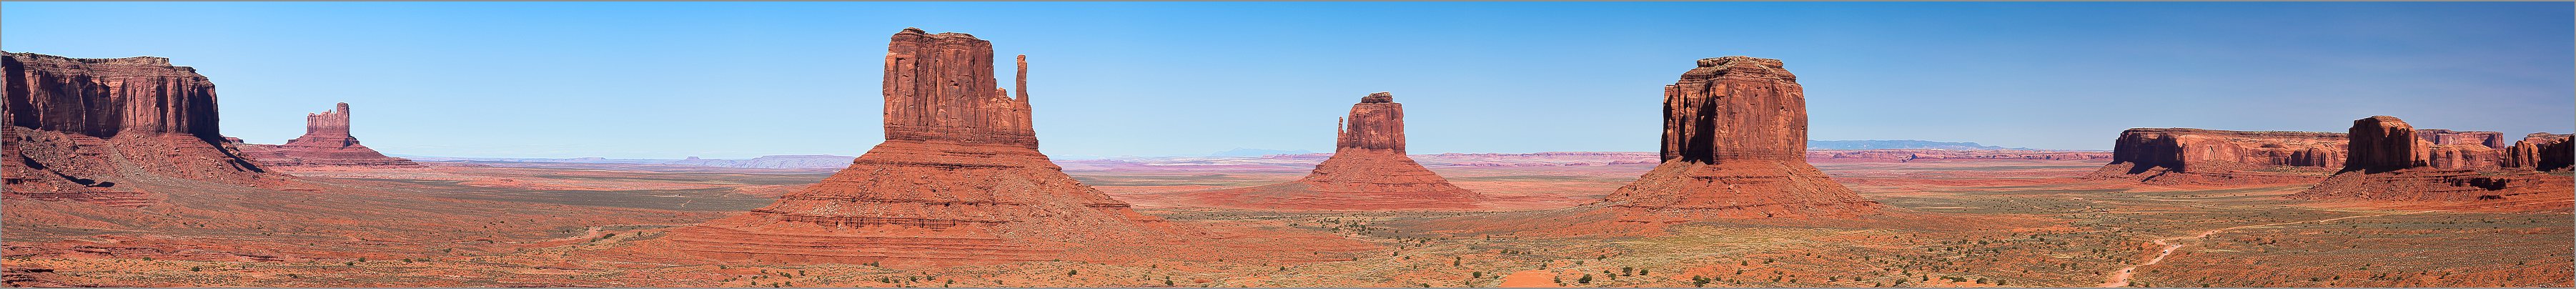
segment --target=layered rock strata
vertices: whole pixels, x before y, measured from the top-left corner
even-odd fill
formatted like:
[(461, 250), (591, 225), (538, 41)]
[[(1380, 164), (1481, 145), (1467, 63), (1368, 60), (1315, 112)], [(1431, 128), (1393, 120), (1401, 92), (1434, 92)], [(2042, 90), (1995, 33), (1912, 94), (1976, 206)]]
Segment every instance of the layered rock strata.
[(351, 135), (350, 106), (346, 103), (338, 103), (334, 110), (307, 114), (307, 133), (282, 145), (246, 144), (241, 145), (243, 156), (260, 165), (270, 167), (326, 166), (333, 167), (383, 167), (394, 168), (423, 166), (411, 160), (386, 156), (363, 145)]
[[(2347, 159), (2341, 171), (2307, 190), (2288, 196), (2295, 199), (2320, 200), (2356, 200), (2422, 202), (2483, 202), (2538, 203), (2564, 207), (2569, 200), (2571, 183), (2569, 176), (2530, 169), (2503, 169), (2499, 167), (2446, 167), (2438, 165), (2446, 147), (2487, 147), (2482, 143), (2438, 145), (2439, 138), (2428, 140), (2410, 125), (2395, 117), (2375, 116), (2354, 121), (2349, 134), (2351, 157)], [(2535, 136), (2543, 139), (2524, 143), (2542, 143), (2549, 140), (2544, 136)]]
[(171, 178), (254, 186), (274, 178), (253, 164), (236, 156), (236, 149), (226, 146), (218, 130), (214, 84), (190, 67), (172, 66), (167, 58), (149, 57), (90, 59), (27, 53), (5, 53), (6, 99), (0, 118), (7, 122), (0, 151), (5, 151), (6, 160), (0, 160), (0, 178), (5, 178), (6, 192), (0, 195), (13, 199), (70, 200), (117, 206), (146, 206), (154, 203), (146, 193), (115, 185), (129, 180)]
[(1444, 178), (1422, 166), (1406, 154), (1402, 104), (1393, 102), (1391, 93), (1379, 92), (1362, 98), (1350, 111), (1338, 131), (1335, 153), (1312, 170), (1309, 175), (1296, 181), (1252, 187), (1190, 193), (1184, 195), (1202, 206), (1260, 209), (1317, 210), (1473, 209), (1480, 195), (1451, 184)]
[(2250, 184), (2315, 182), (2339, 168), (2347, 157), (2344, 147), (2348, 140), (2344, 134), (2319, 132), (2235, 131), (2182, 128), (2134, 128), (2122, 132), (2115, 144), (2111, 162), (2087, 177), (2091, 179), (2136, 181), (2154, 184)]
[(823, 262), (926, 266), (1048, 260), (1072, 246), (1136, 241), (1150, 236), (1170, 234), (1170, 223), (1134, 212), (1122, 203), (1070, 177), (1036, 149), (1026, 93), (1015, 99), (994, 85), (990, 43), (962, 33), (930, 34), (917, 29), (906, 29), (894, 35), (886, 57), (885, 116), (886, 140), (856, 159), (846, 168), (817, 184), (781, 197), (777, 203), (744, 214), (669, 231), (669, 249), (715, 259), (797, 263)]
[(1676, 84), (1665, 86), (1665, 125), (1660, 164), (1634, 182), (1620, 188), (1603, 201), (1616, 211), (1620, 222), (1673, 223), (1719, 218), (1844, 217), (1877, 214), (1884, 205), (1861, 198), (1805, 161), (1807, 119), (1802, 88), (1779, 60), (1739, 56), (1699, 59), (1697, 67), (1682, 74)]

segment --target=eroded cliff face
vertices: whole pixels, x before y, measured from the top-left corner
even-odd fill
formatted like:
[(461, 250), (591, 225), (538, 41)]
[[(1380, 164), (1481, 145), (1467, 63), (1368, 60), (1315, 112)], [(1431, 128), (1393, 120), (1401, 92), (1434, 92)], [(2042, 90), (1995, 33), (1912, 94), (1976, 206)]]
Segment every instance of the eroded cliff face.
[(1258, 209), (1328, 210), (1465, 209), (1475, 207), (1481, 196), (1451, 184), (1444, 178), (1422, 166), (1406, 154), (1402, 105), (1393, 101), (1391, 93), (1379, 92), (1362, 98), (1350, 111), (1338, 130), (1336, 153), (1317, 166), (1307, 177), (1286, 183), (1182, 194), (1194, 206)]
[(1807, 119), (1802, 88), (1779, 60), (1737, 56), (1698, 60), (1698, 67), (1685, 72), (1675, 84), (1666, 86), (1662, 163), (1640, 179), (1615, 191), (1603, 201), (1617, 211), (1621, 222), (1674, 223), (1717, 218), (1844, 217), (1875, 214), (1884, 206), (1865, 199), (1829, 178), (1805, 160)]
[(5, 111), (5, 159), (6, 198), (45, 200), (71, 200), (118, 206), (145, 206), (155, 203), (153, 194), (115, 185), (133, 180), (170, 178), (234, 185), (261, 185), (275, 178), (252, 164), (235, 156), (235, 150), (225, 145), (218, 130), (214, 86), (192, 68), (171, 65), (165, 57), (139, 57), (104, 59), (72, 58), (30, 53), (6, 53), (4, 60), (7, 79)]
[(2086, 178), (2091, 179), (2136, 181), (2154, 184), (2235, 184), (2308, 183), (2320, 180), (2342, 166), (2347, 159), (2345, 134), (2316, 132), (2254, 131), (2235, 131), (2180, 128), (2134, 128), (2122, 132), (2114, 147), (2112, 162)]
[(1029, 127), (1027, 96), (1013, 99), (994, 86), (990, 43), (962, 33), (929, 34), (917, 29), (906, 29), (893, 35), (886, 64), (886, 141), (860, 156), (847, 168), (813, 186), (781, 197), (777, 203), (741, 215), (671, 230), (669, 248), (708, 258), (768, 262), (880, 263), (889, 266), (934, 266), (1051, 260), (1075, 246), (1143, 242), (1148, 239), (1192, 234), (1160, 219), (1132, 212), (1127, 205), (1071, 178), (1039, 151)]
[[(1015, 100), (1006, 90), (996, 87), (992, 43), (961, 33), (931, 34), (912, 30), (893, 35), (887, 54), (883, 90), (885, 100), (885, 134), (889, 141), (948, 141), (969, 144), (1008, 145), (1034, 149), (1038, 144), (1030, 123), (1030, 109), (1025, 91)], [(1020, 88), (1025, 90), (1025, 59), (1022, 55), (1019, 78)]]
[[(2341, 171), (2307, 190), (2288, 196), (2295, 199), (2389, 201), (2424, 203), (2429, 202), (2470, 202), (2493, 205), (2534, 205), (2566, 207), (2570, 197), (2571, 180), (2567, 176), (2526, 169), (2503, 169), (2499, 166), (2483, 166), (2470, 161), (2462, 161), (2460, 156), (2470, 154), (2493, 154), (2482, 137), (2469, 137), (2467, 142), (2454, 138), (2451, 145), (2442, 145), (2444, 133), (2422, 134), (2400, 119), (2388, 116), (2375, 116), (2354, 121), (2349, 136), (2352, 155)], [(2530, 141), (2536, 149), (2549, 140), (2545, 135), (2535, 135), (2542, 140)]]
[(2500, 167), (2544, 171), (2554, 171), (2570, 169), (2572, 163), (2576, 163), (2576, 151), (2571, 151), (2570, 134), (2531, 133), (2506, 150), (2505, 159)]
[(390, 168), (425, 167), (411, 160), (386, 156), (361, 144), (351, 133), (350, 119), (352, 112), (348, 103), (338, 103), (334, 110), (307, 114), (307, 133), (282, 145), (241, 144), (242, 155), (261, 166), (274, 168), (287, 167), (367, 167)]

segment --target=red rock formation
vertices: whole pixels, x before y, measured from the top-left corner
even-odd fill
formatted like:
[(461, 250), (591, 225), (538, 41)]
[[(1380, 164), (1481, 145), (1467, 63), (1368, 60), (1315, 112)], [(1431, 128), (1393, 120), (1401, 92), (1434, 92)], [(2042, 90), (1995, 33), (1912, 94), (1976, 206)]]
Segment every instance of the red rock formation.
[(244, 185), (260, 184), (267, 176), (261, 169), (235, 156), (234, 149), (225, 146), (218, 131), (214, 85), (190, 67), (171, 66), (165, 57), (139, 57), (108, 59), (83, 59), (28, 53), (7, 53), (4, 58), (7, 77), (5, 112), (5, 155), (5, 197), (42, 200), (73, 200), (119, 206), (141, 206), (153, 203), (146, 194), (114, 184), (139, 179), (180, 179)]
[(1148, 237), (1174, 234), (1167, 221), (1133, 212), (1125, 204), (1071, 178), (1038, 150), (1030, 127), (1028, 97), (1012, 98), (993, 86), (990, 43), (962, 33), (929, 34), (917, 29), (906, 29), (894, 35), (887, 57), (885, 97), (887, 140), (859, 157), (847, 168), (817, 184), (781, 197), (777, 203), (741, 215), (671, 230), (669, 248), (703, 257), (770, 262), (831, 262), (921, 266), (1050, 260), (1071, 246), (1132, 242)]
[(2492, 149), (2502, 149), (2507, 148), (2502, 132), (2482, 131), (2456, 131), (2444, 129), (2422, 129), (2415, 131), (2416, 137), (2431, 142), (2436, 145), (2472, 145), (2486, 147)]
[(2253, 184), (2314, 182), (2331, 173), (2345, 161), (2345, 135), (2336, 133), (2264, 131), (2233, 131), (2180, 128), (2134, 128), (2122, 132), (2115, 145), (2111, 163), (2091, 174), (2087, 179), (2136, 181), (2155, 184)]
[(2571, 163), (2576, 163), (2576, 151), (2571, 151), (2571, 134), (2531, 133), (2505, 151), (2505, 161), (2499, 166), (2507, 168), (2516, 168), (2543, 171), (2565, 170), (2571, 167)]
[(2429, 144), (2419, 140), (2410, 125), (2394, 117), (2386, 116), (2375, 116), (2357, 120), (2350, 129), (2349, 140), (2350, 155), (2344, 165), (2343, 171), (2364, 170), (2375, 172), (2396, 170), (2424, 166), (2428, 166)]
[(1662, 164), (1604, 199), (1624, 222), (1673, 223), (1718, 218), (1817, 217), (1847, 217), (1877, 213), (1883, 205), (1861, 198), (1805, 161), (1807, 120), (1802, 88), (1779, 60), (1737, 56), (1698, 60), (1698, 67), (1683, 74), (1676, 84), (1666, 86)]
[(335, 110), (308, 114), (307, 119), (307, 133), (282, 145), (245, 144), (241, 146), (243, 156), (262, 166), (271, 167), (322, 166), (347, 167), (424, 167), (408, 159), (389, 157), (362, 145), (351, 135), (350, 122), (351, 112), (348, 103), (337, 103)]
[(2571, 198), (2571, 186), (2576, 186), (2568, 176), (2535, 171), (2482, 168), (2447, 168), (2439, 166), (2436, 156), (2445, 154), (2444, 150), (2464, 150), (2485, 149), (2483, 144), (2436, 145), (2436, 141), (2423, 139), (2410, 125), (2395, 117), (2375, 116), (2354, 121), (2349, 135), (2352, 154), (2342, 171), (2305, 191), (2288, 196), (2295, 199), (2316, 200), (2351, 200), (2429, 202), (2471, 202), (2537, 204), (2564, 207)]
[(1302, 179), (1285, 183), (1242, 188), (1186, 193), (1182, 195), (1201, 206), (1259, 209), (1324, 210), (1459, 209), (1476, 207), (1475, 203), (1481, 196), (1451, 184), (1444, 178), (1425, 168), (1406, 154), (1402, 105), (1394, 102), (1390, 93), (1380, 92), (1362, 98), (1351, 110), (1338, 132), (1336, 152)]

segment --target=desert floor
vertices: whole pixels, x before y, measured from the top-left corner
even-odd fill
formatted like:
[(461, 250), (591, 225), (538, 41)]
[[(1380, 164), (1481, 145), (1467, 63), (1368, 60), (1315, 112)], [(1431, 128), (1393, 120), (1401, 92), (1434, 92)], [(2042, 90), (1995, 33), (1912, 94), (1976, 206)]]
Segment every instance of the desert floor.
[(5, 278), (9, 286), (689, 286), (693, 287), (1314, 286), (1828, 287), (2147, 286), (2155, 287), (2378, 286), (2575, 286), (2576, 227), (2566, 209), (2312, 202), (2283, 199), (2306, 185), (2206, 187), (2158, 186), (2076, 179), (2102, 165), (2099, 161), (1999, 160), (1816, 163), (1837, 181), (1893, 209), (1883, 215), (1854, 219), (1787, 219), (1705, 222), (1646, 229), (1550, 222), (1586, 212), (1584, 207), (1651, 168), (1651, 164), (1492, 166), (1431, 166), (1458, 185), (1488, 195), (1487, 210), (1419, 212), (1277, 212), (1175, 207), (1168, 193), (1267, 184), (1299, 178), (1313, 162), (1193, 160), (1140, 169), (1067, 161), (1066, 172), (1153, 215), (1211, 230), (1294, 239), (1350, 239), (1373, 247), (1331, 252), (1338, 261), (1292, 262), (1160, 259), (1150, 254), (1112, 260), (1049, 261), (936, 268), (889, 268), (860, 264), (671, 264), (618, 257), (665, 230), (746, 211), (831, 174), (831, 170), (761, 170), (672, 166), (441, 162), (422, 169), (293, 171), (315, 188), (280, 191), (172, 180), (132, 185), (164, 203), (138, 209), (80, 203), (12, 200), (5, 203)]

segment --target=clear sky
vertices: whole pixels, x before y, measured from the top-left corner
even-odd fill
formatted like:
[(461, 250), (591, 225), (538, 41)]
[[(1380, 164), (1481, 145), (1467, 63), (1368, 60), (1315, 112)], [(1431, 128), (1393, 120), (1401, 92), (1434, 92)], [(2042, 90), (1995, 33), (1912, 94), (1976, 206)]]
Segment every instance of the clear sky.
[(2108, 149), (2119, 130), (2135, 127), (2187, 127), (2238, 130), (2343, 131), (2354, 118), (2392, 114), (2423, 128), (2566, 133), (2576, 128), (2576, 10), (2569, 2), (2475, 3), (869, 3), (96, 3), (0, 2), (0, 50), (92, 58), (158, 55), (197, 69), (218, 83), (223, 133), (257, 143), (280, 143), (302, 133), (302, 114), (352, 102), (356, 137), (391, 154), (490, 157), (738, 158), (774, 154), (859, 154), (881, 140), (880, 74), (887, 37), (905, 27), (972, 34), (995, 42), (999, 55), (1028, 54), (1041, 149), (1058, 157), (1199, 155), (1238, 148), (1330, 151), (1335, 119), (1368, 92), (1391, 91), (1407, 107), (1411, 152), (1653, 151), (1659, 134), (1661, 89), (1700, 58), (1739, 55), (1782, 59), (1806, 87), (1813, 140), (1914, 139), (2053, 149)]

